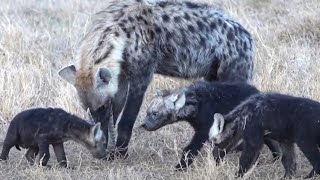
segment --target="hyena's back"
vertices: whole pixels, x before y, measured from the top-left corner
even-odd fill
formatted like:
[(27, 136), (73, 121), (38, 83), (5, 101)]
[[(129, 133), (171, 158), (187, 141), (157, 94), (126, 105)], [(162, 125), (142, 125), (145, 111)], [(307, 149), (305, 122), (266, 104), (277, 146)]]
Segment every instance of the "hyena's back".
[[(81, 66), (95, 65), (104, 64), (108, 66), (116, 61), (127, 63), (122, 67), (130, 74), (134, 74), (142, 68), (140, 67), (154, 69), (156, 73), (166, 75), (186, 78), (197, 77), (205, 77), (210, 80), (231, 81), (247, 80), (252, 78), (252, 72), (253, 64), (252, 60), (253, 48), (251, 35), (239, 24), (221, 11), (211, 6), (205, 5), (200, 5), (188, 2), (165, 2), (149, 3), (138, 0), (131, 0), (127, 1), (114, 1), (104, 10), (98, 13), (89, 32), (86, 36), (81, 48)], [(119, 57), (114, 57), (117, 51), (119, 51)]]

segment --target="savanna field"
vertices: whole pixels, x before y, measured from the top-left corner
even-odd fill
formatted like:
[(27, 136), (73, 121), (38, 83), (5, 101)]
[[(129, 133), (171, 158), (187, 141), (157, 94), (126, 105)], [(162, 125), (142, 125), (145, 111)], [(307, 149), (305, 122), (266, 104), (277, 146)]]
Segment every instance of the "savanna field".
[[(8, 124), (15, 114), (25, 109), (33, 107), (45, 107), (50, 106), (63, 108), (84, 118), (86, 113), (80, 106), (74, 89), (56, 74), (64, 66), (72, 63), (81, 40), (85, 33), (94, 12), (100, 10), (106, 1), (100, 0), (0, 0), (0, 149), (4, 139)], [(129, 146), (129, 157), (124, 160), (117, 160), (110, 162), (95, 160), (85, 148), (73, 142), (65, 142), (67, 157), (72, 169), (59, 168), (52, 150), (49, 164), (54, 165), (52, 169), (30, 166), (24, 157), (25, 149), (20, 152), (13, 148), (10, 153), (8, 163), (0, 162), (0, 179), (93, 179), (190, 179), (208, 180), (219, 179), (234, 179), (234, 174), (238, 168), (239, 153), (230, 154), (220, 166), (216, 166), (211, 153), (212, 148), (208, 142), (189, 170), (183, 173), (174, 171), (174, 166), (178, 163), (182, 149), (191, 139), (193, 131), (188, 124), (181, 123), (167, 126), (155, 132), (148, 132), (138, 128), (144, 118), (146, 108), (154, 94), (155, 88), (170, 89), (190, 83), (185, 80), (155, 76), (153, 82), (149, 88), (136, 123)], [(274, 91), (307, 97), (320, 101), (320, 0), (201, 0), (221, 8), (237, 20), (253, 35), (255, 44), (254, 69), (254, 79), (252, 83), (262, 91)], [(265, 148), (256, 165), (243, 179), (265, 179), (273, 180), (280, 179), (285, 173), (280, 161), (272, 162), (270, 151)], [(300, 179), (311, 171), (311, 166), (299, 150), (297, 155), (298, 169), (295, 179)], [(320, 179), (319, 175), (312, 179)]]

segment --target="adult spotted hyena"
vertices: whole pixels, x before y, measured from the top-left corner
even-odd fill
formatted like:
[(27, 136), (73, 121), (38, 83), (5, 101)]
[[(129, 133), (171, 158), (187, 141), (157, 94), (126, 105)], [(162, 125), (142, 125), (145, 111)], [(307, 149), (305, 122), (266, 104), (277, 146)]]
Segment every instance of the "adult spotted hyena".
[[(179, 2), (173, 1), (152, 3), (139, 0), (127, 0), (123, 1), (113, 1), (103, 10), (97, 13), (89, 30), (82, 42), (78, 56), (78, 66), (71, 65), (60, 70), (59, 75), (68, 82), (74, 85), (84, 108), (90, 108), (94, 118), (101, 122), (106, 135), (108, 116), (106, 112), (112, 108), (112, 115), (115, 121), (120, 117), (117, 130), (118, 134), (116, 145), (120, 151), (121, 155), (125, 155), (132, 131), (133, 126), (140, 108), (147, 87), (151, 80), (154, 73), (181, 78), (198, 78), (202, 77), (210, 81), (247, 81), (251, 79), (253, 66), (252, 57), (253, 51), (251, 35), (239, 24), (219, 9), (205, 4), (197, 4), (189, 2)], [(112, 106), (106, 105), (110, 100)], [(118, 116), (122, 112), (122, 116)]]

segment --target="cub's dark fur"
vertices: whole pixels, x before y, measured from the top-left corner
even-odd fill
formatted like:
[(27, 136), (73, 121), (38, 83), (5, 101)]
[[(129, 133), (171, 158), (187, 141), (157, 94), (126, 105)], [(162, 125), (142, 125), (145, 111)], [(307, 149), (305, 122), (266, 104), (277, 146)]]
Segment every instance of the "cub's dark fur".
[[(247, 84), (235, 83), (225, 83), (198, 81), (189, 86), (175, 90), (154, 98), (148, 109), (144, 124), (142, 125), (146, 130), (153, 131), (158, 129), (166, 125), (181, 121), (186, 121), (191, 124), (195, 131), (195, 133), (189, 145), (184, 148), (184, 154), (176, 168), (180, 169), (184, 169), (192, 163), (192, 157), (197, 155), (199, 150), (201, 149), (203, 145), (208, 139), (208, 134), (213, 121), (213, 117), (216, 112), (226, 113), (230, 111), (248, 97), (259, 92), (256, 88)], [(214, 154), (218, 160), (217, 150), (214, 150)], [(271, 143), (272, 151), (276, 152)]]
[(320, 103), (310, 99), (273, 93), (263, 93), (253, 96), (246, 100), (225, 116), (218, 114), (214, 115), (214, 128), (219, 132), (209, 136), (217, 144), (222, 143), (229, 138), (239, 138), (229, 142), (236, 142), (242, 138), (245, 146), (240, 158), (240, 167), (237, 175), (242, 176), (254, 164), (258, 157), (262, 146), (264, 137), (273, 139), (279, 142), (283, 151), (282, 162), (285, 169), (285, 177), (292, 177), (296, 171), (296, 165), (294, 145), (295, 142), (312, 165), (313, 169), (306, 178), (309, 178), (316, 174), (320, 174), (320, 153), (319, 149), (320, 141)]
[(6, 137), (4, 141), (2, 152), (0, 156), (0, 160), (7, 160), (10, 149), (14, 146), (20, 151), (20, 147), (28, 149), (26, 156), (27, 160), (32, 164), (33, 164), (38, 153), (37, 165), (39, 163), (45, 167), (50, 157), (49, 150), (49, 145), (52, 145), (58, 161), (60, 165), (65, 167), (67, 166), (66, 157), (64, 150), (63, 143), (68, 140), (73, 140), (85, 146), (95, 158), (102, 158), (106, 156), (105, 143), (106, 145), (106, 139), (100, 127), (100, 123), (93, 125), (74, 115), (70, 114), (59, 108), (37, 108), (24, 111), (16, 115), (11, 122), (8, 129)]

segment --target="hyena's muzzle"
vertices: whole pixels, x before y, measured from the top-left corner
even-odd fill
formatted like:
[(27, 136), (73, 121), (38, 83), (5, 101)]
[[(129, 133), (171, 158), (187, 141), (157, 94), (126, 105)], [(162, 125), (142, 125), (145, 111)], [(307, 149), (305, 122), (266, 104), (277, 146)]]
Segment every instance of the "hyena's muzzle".
[(100, 122), (101, 124), (101, 129), (104, 133), (106, 137), (107, 143), (105, 144), (107, 144), (106, 148), (110, 147), (115, 145), (116, 137), (116, 131), (114, 126), (113, 115), (111, 100), (107, 102), (107, 103), (96, 110), (91, 110), (90, 108), (90, 112), (92, 116), (92, 119), (96, 122), (94, 123)]

